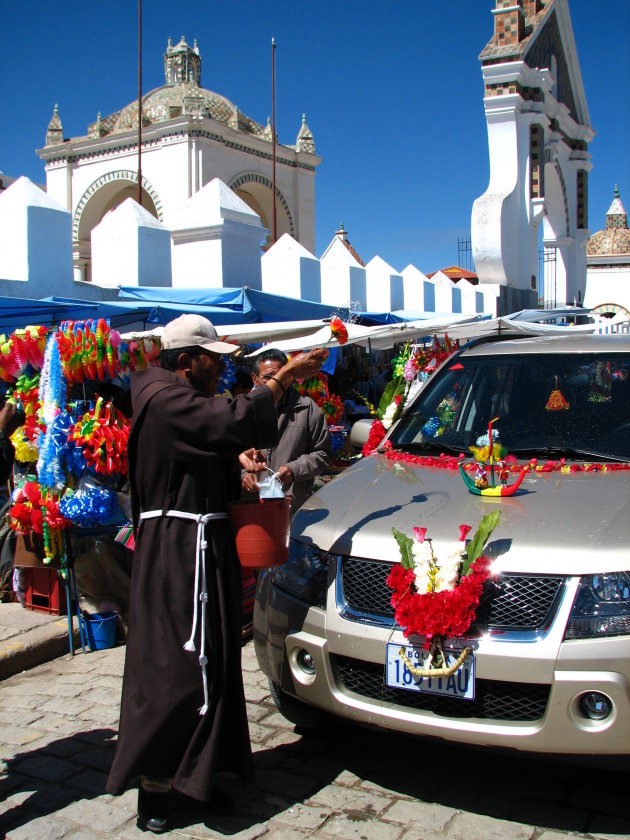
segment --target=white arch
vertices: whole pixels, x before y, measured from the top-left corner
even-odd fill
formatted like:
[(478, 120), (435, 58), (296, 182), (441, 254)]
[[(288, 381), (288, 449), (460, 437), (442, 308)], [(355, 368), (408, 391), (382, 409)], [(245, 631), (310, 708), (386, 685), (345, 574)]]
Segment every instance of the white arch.
[[(91, 199), (95, 196), (98, 191), (108, 184), (117, 181), (126, 181), (135, 184), (139, 181), (137, 172), (130, 170), (114, 170), (101, 176), (93, 182), (85, 191), (78, 202), (73, 215), (73, 240), (76, 244), (79, 240), (79, 232), (81, 220), (85, 209)], [(142, 180), (142, 188), (150, 197), (153, 202), (159, 222), (163, 222), (163, 211), (161, 199), (152, 184), (143, 175)]]

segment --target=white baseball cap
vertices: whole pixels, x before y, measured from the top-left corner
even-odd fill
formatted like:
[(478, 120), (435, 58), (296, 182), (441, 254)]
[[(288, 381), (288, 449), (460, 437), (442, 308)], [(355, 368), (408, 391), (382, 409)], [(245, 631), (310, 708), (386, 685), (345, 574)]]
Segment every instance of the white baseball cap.
[(183, 314), (166, 325), (161, 337), (161, 347), (165, 350), (170, 350), (195, 346), (219, 354), (232, 354), (238, 349), (237, 345), (224, 342), (218, 340), (218, 335), (214, 326), (207, 318), (194, 314)]

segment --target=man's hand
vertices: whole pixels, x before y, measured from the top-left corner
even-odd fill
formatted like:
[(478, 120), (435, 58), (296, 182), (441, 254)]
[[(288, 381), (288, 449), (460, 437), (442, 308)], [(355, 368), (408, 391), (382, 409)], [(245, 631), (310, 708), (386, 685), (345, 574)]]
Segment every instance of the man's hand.
[(328, 356), (328, 350), (323, 348), (318, 348), (298, 355), (292, 358), (285, 368), (289, 369), (295, 378), (301, 380), (312, 376), (319, 371)]
[(252, 493), (256, 492), (260, 489), (258, 484), (256, 478), (255, 474), (248, 472), (243, 474), (242, 481), (242, 488), (247, 491)]
[(0, 430), (9, 438), (25, 421), (25, 416), (23, 411), (19, 410), (15, 404), (8, 401), (0, 411)]
[(243, 468), (249, 473), (257, 473), (267, 468), (266, 458), (263, 452), (252, 447), (249, 449), (243, 452), (238, 456), (239, 462)]
[(278, 470), (277, 475), (279, 479), (283, 485), (291, 485), (294, 481), (294, 476), (291, 468), (286, 465), (282, 465)]

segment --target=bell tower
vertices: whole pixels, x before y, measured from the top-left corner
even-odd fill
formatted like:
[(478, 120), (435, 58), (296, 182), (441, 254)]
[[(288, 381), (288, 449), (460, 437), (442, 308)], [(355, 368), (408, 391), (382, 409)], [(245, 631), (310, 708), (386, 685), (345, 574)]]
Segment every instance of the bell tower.
[(196, 38), (192, 48), (187, 43), (183, 35), (180, 41), (176, 46), (172, 46), (172, 38), (168, 39), (167, 49), (164, 55), (164, 66), (166, 85), (173, 85), (194, 82), (197, 86), (201, 86), (201, 58)]
[[(539, 305), (559, 306), (583, 303), (586, 282), (587, 200), (588, 173), (592, 167), (587, 145), (593, 138), (567, 0), (495, 0), (493, 36), (480, 55), (484, 85), (484, 103), (489, 141), (490, 179), (487, 191), (474, 202), (471, 223), (473, 257), (480, 282), (501, 284), (500, 314)], [(539, 250), (544, 251), (543, 269), (539, 271)]]

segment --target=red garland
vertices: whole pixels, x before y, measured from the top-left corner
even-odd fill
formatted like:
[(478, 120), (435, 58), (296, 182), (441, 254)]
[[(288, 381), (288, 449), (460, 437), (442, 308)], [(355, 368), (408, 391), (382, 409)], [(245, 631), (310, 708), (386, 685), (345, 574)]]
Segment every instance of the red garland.
[[(537, 459), (533, 458), (525, 465), (519, 465), (513, 457), (510, 463), (509, 455), (506, 461), (506, 467), (510, 472), (519, 473), (523, 467), (529, 472), (546, 473), (559, 471), (572, 473), (581, 472), (603, 472), (626, 471), (630, 470), (630, 463), (594, 463), (588, 462), (583, 464), (573, 463), (567, 465), (566, 459), (552, 460), (539, 464)], [(467, 457), (462, 453), (457, 456), (442, 453), (438, 456), (419, 456), (395, 450), (389, 442), (384, 443), (383, 454), (390, 460), (421, 466), (455, 470), (459, 468), (460, 462)], [(476, 467), (476, 462), (465, 463), (463, 468), (472, 472)]]
[(395, 565), (387, 579), (387, 585), (395, 591), (390, 602), (395, 611), (396, 622), (402, 627), (404, 636), (408, 638), (413, 635), (424, 636), (426, 640), (423, 647), (428, 650), (431, 646), (431, 641), (434, 636), (447, 637), (461, 637), (467, 632), (475, 618), (476, 611), (486, 582), (490, 577), (489, 562), (485, 556), (480, 556), (471, 566), (469, 572), (454, 589), (418, 594), (414, 588), (415, 574), (413, 569), (406, 569), (400, 564)]
[(366, 456), (368, 455), (377, 448), (385, 436), (386, 432), (385, 428), (380, 420), (374, 420), (370, 429), (368, 439), (362, 449), (362, 455)]

